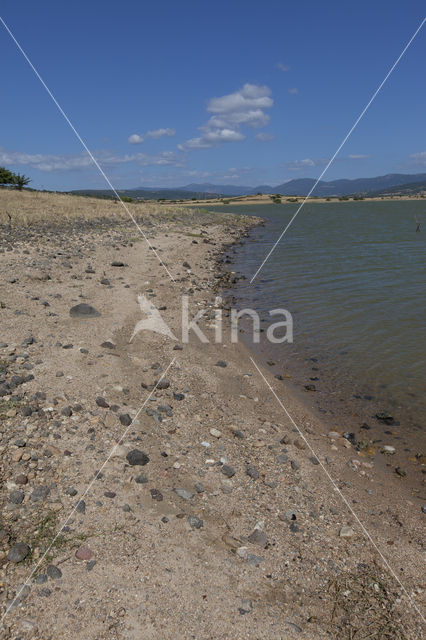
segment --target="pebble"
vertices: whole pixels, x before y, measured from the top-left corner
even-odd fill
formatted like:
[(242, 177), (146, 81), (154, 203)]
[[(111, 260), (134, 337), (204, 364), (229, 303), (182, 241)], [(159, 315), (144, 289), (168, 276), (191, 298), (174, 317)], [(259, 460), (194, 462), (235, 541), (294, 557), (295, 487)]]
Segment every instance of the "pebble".
[(189, 500), (193, 498), (194, 494), (191, 492), (185, 489), (181, 488), (173, 488), (173, 491), (180, 497), (185, 500)]
[(355, 537), (355, 531), (349, 526), (345, 525), (340, 529), (339, 536), (342, 538), (352, 538), (354, 535)]
[(158, 381), (155, 382), (155, 385), (157, 389), (162, 390), (168, 389), (170, 386), (170, 382), (167, 378), (163, 378)]
[(24, 492), (21, 490), (13, 490), (9, 495), (9, 501), (10, 503), (18, 505), (22, 503), (24, 499)]
[(8, 562), (18, 563), (25, 559), (31, 552), (31, 548), (27, 544), (22, 542), (19, 542), (12, 546), (8, 553), (7, 558)]
[(102, 314), (93, 307), (85, 303), (81, 303), (70, 308), (69, 313), (71, 317), (80, 318), (89, 318), (98, 317)]
[(59, 568), (54, 565), (51, 564), (47, 566), (46, 573), (49, 578), (56, 580), (62, 577), (62, 572)]
[(221, 467), (221, 471), (226, 477), (230, 478), (234, 476), (236, 472), (234, 468), (232, 466), (225, 464)]
[(84, 545), (83, 544), (75, 553), (75, 557), (79, 560), (89, 560), (93, 557), (94, 553), (93, 552), (88, 546)]
[(195, 516), (191, 515), (189, 515), (187, 519), (188, 522), (192, 529), (199, 529), (203, 527), (203, 520)]
[(216, 362), (215, 366), (223, 368), (227, 367), (227, 362), (222, 360), (220, 360)]
[(120, 414), (119, 417), (120, 423), (124, 426), (130, 426), (130, 425), (132, 422), (132, 420), (129, 414)]
[(104, 408), (109, 408), (109, 405), (103, 397), (97, 397), (96, 399), (96, 403), (99, 407)]
[(134, 465), (142, 466), (146, 465), (150, 460), (150, 459), (146, 453), (137, 449), (134, 449), (127, 454), (126, 457), (127, 460), (131, 466), (136, 466)]
[(150, 491), (152, 499), (160, 502), (163, 501), (163, 496), (161, 492), (157, 489), (154, 488), (150, 490)]
[(256, 567), (260, 565), (264, 560), (264, 558), (260, 556), (258, 556), (254, 554), (248, 553), (246, 557), (247, 563), (252, 566)]
[(211, 428), (209, 432), (212, 436), (216, 438), (220, 438), (222, 436), (222, 432), (215, 428)]
[(246, 474), (254, 480), (257, 480), (259, 477), (259, 472), (256, 467), (255, 467), (252, 465), (248, 465), (246, 469)]
[(266, 533), (262, 530), (258, 528), (255, 528), (248, 538), (248, 541), (255, 545), (260, 546), (264, 548), (267, 544), (268, 543), (268, 539)]
[(35, 487), (31, 495), (31, 500), (36, 501), (44, 500), (48, 495), (50, 493), (50, 489), (46, 486), (37, 486), (39, 487)]

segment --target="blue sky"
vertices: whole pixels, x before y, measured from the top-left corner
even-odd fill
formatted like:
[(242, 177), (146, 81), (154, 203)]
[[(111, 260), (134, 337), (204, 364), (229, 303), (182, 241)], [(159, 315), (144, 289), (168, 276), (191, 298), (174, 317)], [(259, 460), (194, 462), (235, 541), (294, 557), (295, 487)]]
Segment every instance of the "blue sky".
[[(193, 0), (148, 2), (96, 0), (68, 3), (3, 0), (1, 14), (116, 188), (174, 186), (204, 182), (248, 185), (275, 184), (294, 178), (317, 177), (425, 15), (424, 3), (415, 1), (305, 2), (236, 0), (207, 3)], [(56, 189), (104, 188), (105, 182), (1, 24), (0, 53), (3, 62), (0, 164), (32, 177), (32, 186)], [(366, 177), (393, 172), (410, 173), (426, 172), (425, 102), (426, 25), (420, 33), (323, 179)]]

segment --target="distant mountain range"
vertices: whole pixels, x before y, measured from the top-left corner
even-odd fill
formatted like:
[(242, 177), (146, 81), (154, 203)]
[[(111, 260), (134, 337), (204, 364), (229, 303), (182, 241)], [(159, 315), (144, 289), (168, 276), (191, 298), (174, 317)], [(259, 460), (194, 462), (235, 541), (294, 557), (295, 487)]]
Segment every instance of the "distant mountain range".
[[(309, 178), (300, 178), (291, 180), (276, 186), (262, 185), (251, 187), (232, 185), (217, 185), (209, 183), (193, 183), (185, 186), (173, 188), (159, 188), (151, 189), (140, 187), (118, 191), (121, 196), (128, 196), (133, 198), (178, 200), (195, 198), (200, 199), (206, 199), (219, 196), (235, 197), (236, 196), (261, 194), (280, 194), (286, 196), (306, 196), (315, 184), (316, 180)], [(405, 193), (415, 193), (426, 189), (426, 173), (419, 174), (389, 174), (372, 178), (342, 179), (331, 181), (319, 181), (311, 195), (321, 197), (360, 195), (383, 195), (400, 192)], [(98, 190), (86, 189), (73, 191), (72, 193), (102, 197), (114, 197), (113, 191), (108, 190)]]

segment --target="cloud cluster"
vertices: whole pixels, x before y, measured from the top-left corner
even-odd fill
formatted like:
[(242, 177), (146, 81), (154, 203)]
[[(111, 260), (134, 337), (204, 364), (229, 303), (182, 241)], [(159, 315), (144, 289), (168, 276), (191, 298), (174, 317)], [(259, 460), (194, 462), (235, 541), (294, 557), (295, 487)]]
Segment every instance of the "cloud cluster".
[(212, 114), (206, 124), (200, 127), (201, 136), (190, 139), (177, 147), (183, 152), (192, 149), (209, 148), (227, 142), (238, 142), (244, 140), (245, 136), (240, 130), (242, 126), (248, 126), (256, 128), (265, 126), (269, 121), (269, 115), (264, 112), (273, 106), (273, 101), (271, 97), (271, 90), (266, 86), (261, 86), (247, 83), (240, 89), (230, 94), (210, 99), (207, 105), (207, 111)]
[(131, 144), (139, 144), (143, 143), (146, 138), (158, 139), (165, 136), (172, 137), (176, 135), (176, 130), (172, 128), (158, 128), (160, 129), (151, 130), (144, 134), (133, 134), (129, 136), (128, 141)]
[(422, 151), (424, 152), (419, 152), (412, 154), (409, 156), (414, 162), (414, 164), (421, 166), (426, 166), (426, 151)]
[[(15, 151), (8, 151), (0, 148), (0, 165), (23, 165), (47, 172), (78, 170), (83, 170), (94, 165), (91, 158), (85, 153), (71, 155), (31, 154)], [(174, 152), (166, 151), (153, 155), (141, 153), (129, 154), (122, 156), (105, 151), (93, 154), (101, 166), (110, 167), (110, 168), (124, 164), (134, 163), (140, 166), (164, 166), (168, 165), (179, 166), (183, 166), (182, 158)]]

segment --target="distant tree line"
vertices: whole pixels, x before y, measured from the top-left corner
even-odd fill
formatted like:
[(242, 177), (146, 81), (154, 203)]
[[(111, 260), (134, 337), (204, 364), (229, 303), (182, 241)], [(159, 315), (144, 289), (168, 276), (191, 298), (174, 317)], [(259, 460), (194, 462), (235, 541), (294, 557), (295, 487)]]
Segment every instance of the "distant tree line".
[(16, 187), (18, 190), (22, 190), (24, 186), (28, 185), (31, 179), (23, 174), (14, 173), (3, 167), (0, 167), (0, 186)]

